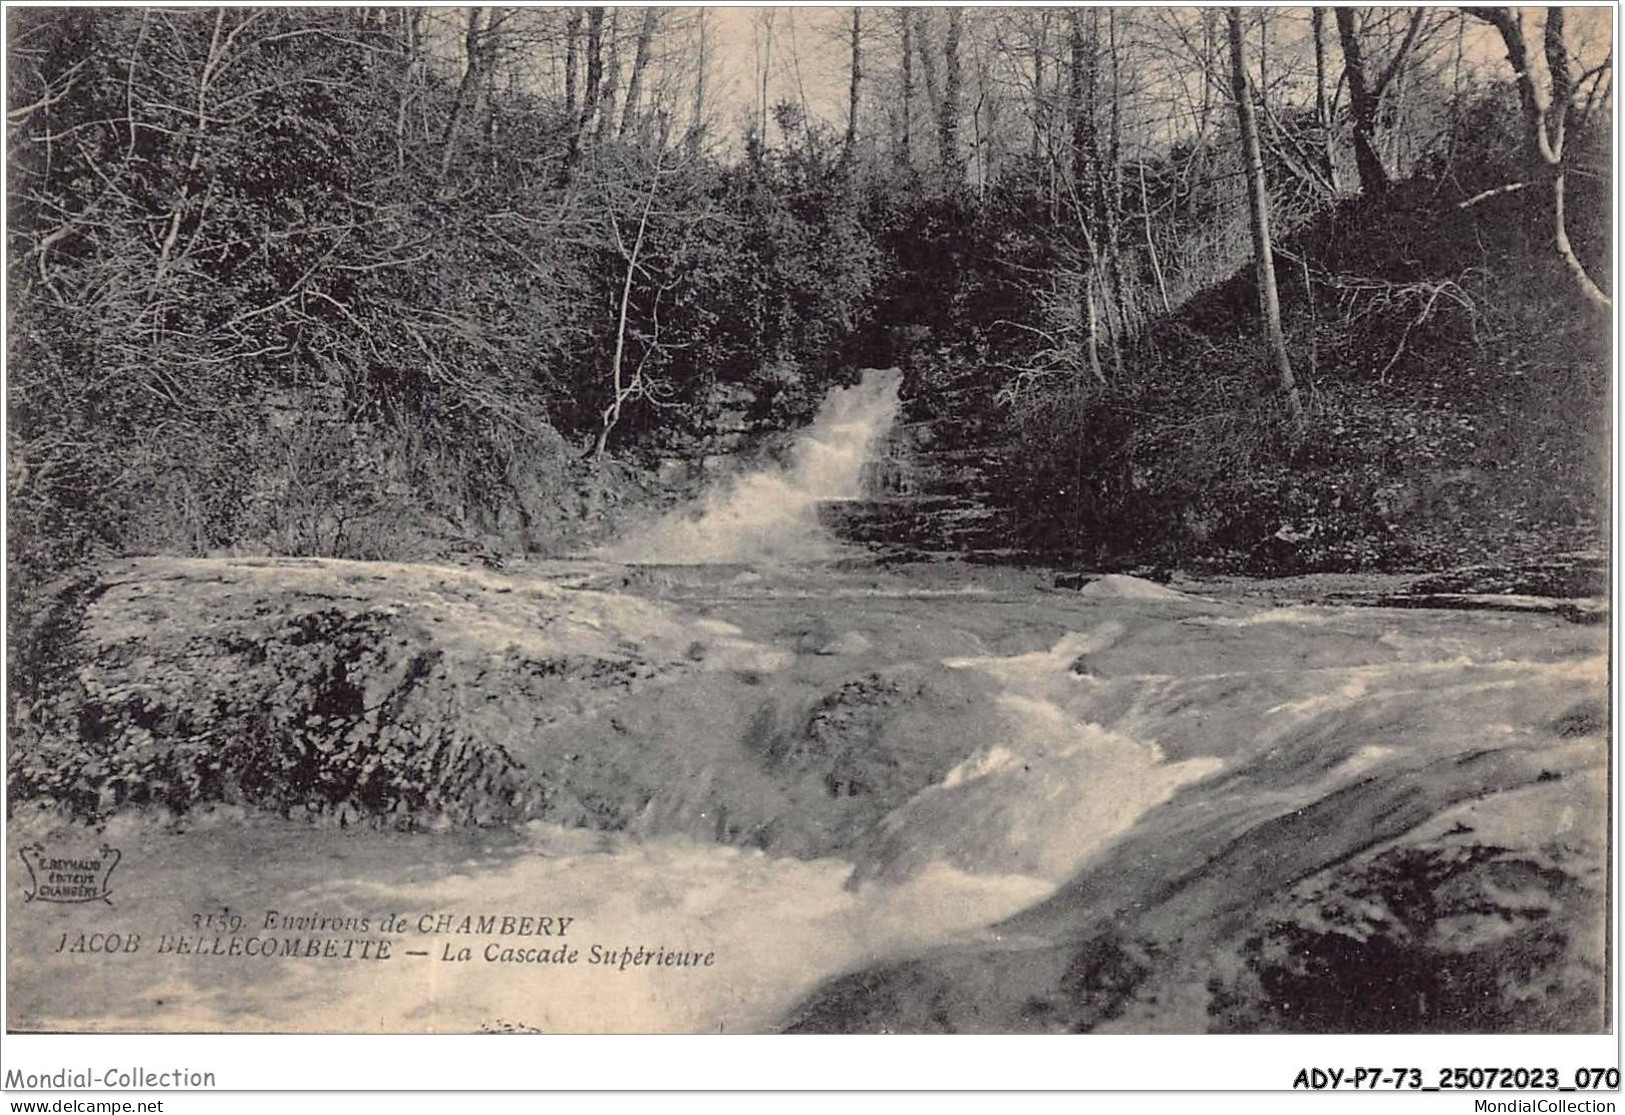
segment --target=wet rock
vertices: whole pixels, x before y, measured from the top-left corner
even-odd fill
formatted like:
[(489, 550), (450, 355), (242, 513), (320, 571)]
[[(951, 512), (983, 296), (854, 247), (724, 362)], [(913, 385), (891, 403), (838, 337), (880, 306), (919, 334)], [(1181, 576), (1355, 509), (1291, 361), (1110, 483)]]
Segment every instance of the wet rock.
[[(152, 558), (114, 564), (100, 572), (92, 592), (75, 587), (44, 613), (49, 626), (29, 642), (33, 697), (11, 738), (10, 790), (18, 799), (49, 798), (94, 817), (128, 808), (163, 807), (182, 813), (212, 802), (241, 802), (353, 824), (368, 818), (427, 825), (444, 819), (482, 823), (545, 813), (558, 797), (555, 787), (517, 757), (542, 726), (590, 713), (654, 678), (683, 671), (764, 668), (765, 647), (681, 622), (649, 602), (508, 579), (474, 569), (289, 559), (197, 560)], [(706, 641), (703, 662), (689, 657), (697, 635)]]
[(800, 653), (822, 656), (861, 655), (873, 649), (869, 639), (859, 632), (853, 631), (837, 632), (826, 622), (820, 618), (815, 618), (796, 634), (795, 649)]
[(1122, 574), (1105, 574), (1080, 586), (1078, 591), (1084, 596), (1095, 599), (1127, 600), (1187, 601), (1191, 599), (1188, 595), (1146, 579)]

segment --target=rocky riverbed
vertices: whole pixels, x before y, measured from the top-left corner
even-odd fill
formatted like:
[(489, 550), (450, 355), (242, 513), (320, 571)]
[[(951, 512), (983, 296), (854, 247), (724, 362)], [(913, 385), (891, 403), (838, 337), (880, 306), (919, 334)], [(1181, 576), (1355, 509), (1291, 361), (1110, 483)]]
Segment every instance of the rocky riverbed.
[[(69, 587), (30, 643), (28, 702), (13, 710), (11, 846), (118, 848), (109, 905), (33, 902), (21, 860), (8, 861), (10, 1025), (26, 1029), (757, 1031), (1597, 1030), (1605, 1026), (1608, 759), (1607, 628), (1556, 614), (1290, 603), (1290, 586), (1095, 579), (956, 565), (534, 563), (505, 570), (325, 561), (144, 559), (120, 561)], [(507, 940), (496, 917), (572, 918), (567, 936)], [(713, 957), (711, 963), (594, 963), (595, 947)], [(319, 952), (245, 956), (248, 937), (312, 936)], [(324, 957), (326, 937), (389, 942), (388, 960)], [(137, 952), (75, 951), (83, 934), (139, 935)], [(283, 930), (271, 914), (327, 918), (340, 932)], [(474, 918), (467, 936), (439, 930), (439, 915)]]

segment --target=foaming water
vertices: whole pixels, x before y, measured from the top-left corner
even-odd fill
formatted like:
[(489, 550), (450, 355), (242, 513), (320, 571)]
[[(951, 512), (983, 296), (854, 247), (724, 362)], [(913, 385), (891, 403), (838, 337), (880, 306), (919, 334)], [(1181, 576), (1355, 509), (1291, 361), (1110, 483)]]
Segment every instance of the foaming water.
[(841, 547), (818, 522), (819, 503), (861, 498), (863, 466), (896, 419), (901, 373), (895, 369), (869, 369), (857, 385), (830, 392), (815, 420), (795, 441), (788, 464), (747, 474), (711, 491), (696, 505), (680, 509), (599, 552), (596, 556), (617, 561), (672, 564), (735, 562), (794, 563), (835, 557)]
[(993, 737), (929, 788), (888, 816), (861, 875), (885, 878), (906, 877), (924, 864), (943, 863), (966, 872), (1018, 876), (1061, 882), (1184, 785), (1206, 778), (1224, 768), (1221, 759), (1206, 757), (1170, 762), (1159, 745), (1135, 732), (1107, 729), (1064, 707), (1066, 691), (1088, 683), (1070, 672), (1074, 661), (1107, 648), (1123, 636), (1123, 625), (1109, 620), (1088, 633), (1068, 633), (1050, 651), (1006, 657), (972, 657), (945, 660), (950, 669), (975, 669), (999, 679), (1005, 691), (996, 698), (991, 722)]
[[(189, 833), (162, 841), (162, 856), (174, 884), (140, 915), (154, 930), (185, 925), (201, 893), (256, 922), (266, 908), (347, 918), (402, 914), (409, 924), (387, 962), (362, 964), (303, 959), (256, 960), (246, 981), (241, 959), (151, 954), (143, 962), (112, 965), (71, 1003), (51, 990), (75, 984), (74, 956), (53, 951), (57, 934), (72, 929), (72, 911), (53, 907), (51, 925), (29, 922), (26, 946), (12, 953), (11, 976), (26, 989), (13, 1012), (44, 1028), (179, 1031), (475, 1032), (502, 1022), (551, 1033), (763, 1032), (829, 975), (969, 936), (1050, 894), (1049, 883), (1016, 875), (974, 876), (937, 862), (902, 883), (847, 887), (853, 864), (842, 859), (793, 860), (676, 837), (647, 840), (588, 834), (536, 823), (515, 848), (440, 867), (430, 878), (411, 865), (414, 843), (372, 833), (341, 841), (293, 831), (275, 845), (277, 878), (253, 884), (220, 860), (218, 833)], [(565, 938), (419, 935), (419, 919), (509, 912), (573, 917)], [(639, 948), (712, 956), (710, 965), (595, 964), (595, 956)], [(576, 948), (572, 962), (514, 962), (504, 948)], [(128, 841), (126, 854), (148, 851)]]
[[(667, 792), (624, 833), (602, 834), (542, 824), (431, 834), (328, 828), (240, 811), (183, 818), (126, 814), (63, 836), (53, 815), (9, 819), (10, 843), (120, 848), (115, 905), (27, 902), (26, 864), (14, 856), (7, 874), (9, 1026), (43, 1030), (461, 1032), (510, 1026), (557, 1032), (757, 1032), (776, 1028), (828, 978), (926, 953), (1069, 940), (1103, 916), (1121, 917), (1126, 940), (1146, 925), (1207, 933), (1257, 877), (1259, 892), (1343, 862), (1387, 827), (1424, 820), (1438, 832), (1510, 833), (1602, 842), (1606, 808), (1575, 792), (1558, 810), (1507, 809), (1487, 786), (1562, 796), (1607, 773), (1607, 629), (1486, 613), (1313, 608), (1261, 610), (1110, 581), (1093, 597), (918, 572), (747, 571), (764, 599), (746, 599), (731, 570), (687, 570), (697, 605), (446, 568), (299, 563), (281, 575), (284, 592), (327, 596), (384, 571), (430, 611), (447, 657), (478, 664), (497, 654), (561, 661), (566, 652), (614, 664), (631, 655), (661, 672), (627, 687), (561, 694), (572, 763), (604, 746), (659, 764), (673, 738), (699, 757), (668, 768)], [(838, 694), (802, 756), (832, 772), (898, 758), (920, 763), (902, 800), (823, 858), (806, 860), (706, 842), (687, 810), (747, 801), (788, 775), (751, 711), (800, 731), (812, 696)], [(221, 953), (197, 915), (221, 909), (244, 917), (244, 936), (262, 935), (272, 914), (369, 920), (368, 940), (404, 917), (385, 962)], [(841, 393), (777, 479), (828, 496), (855, 485), (869, 433), (837, 430), (867, 422), (893, 382)], [(417, 928), (440, 916), (571, 917), (568, 940)], [(590, 957), (640, 947), (715, 955), (711, 966), (613, 965)], [(141, 935), (140, 954), (90, 955), (62, 947), (88, 931)], [(191, 593), (267, 595), (242, 566), (220, 564)], [(564, 942), (580, 950), (573, 963), (504, 954)], [(1313, 809), (1314, 831), (1284, 842), (1270, 825)], [(1193, 1015), (1158, 1015), (1161, 1028), (1208, 1026), (1200, 996)], [(469, 685), (451, 699), (485, 707), (484, 689)], [(532, 713), (491, 708), (481, 725)], [(712, 509), (746, 498), (731, 488)]]

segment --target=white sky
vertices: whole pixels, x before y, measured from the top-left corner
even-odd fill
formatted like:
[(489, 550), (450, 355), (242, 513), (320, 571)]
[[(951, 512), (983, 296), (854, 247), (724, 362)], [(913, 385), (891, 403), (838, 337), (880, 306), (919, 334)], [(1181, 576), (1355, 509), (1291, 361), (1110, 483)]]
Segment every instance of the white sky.
[[(804, 105), (812, 118), (842, 129), (846, 119), (851, 7), (831, 5), (768, 6), (724, 5), (664, 5), (656, 58), (646, 84), (646, 97), (662, 96), (675, 116), (685, 122), (692, 110), (695, 48), (700, 20), (706, 25), (707, 56), (705, 98), (713, 134), (727, 143), (737, 143), (758, 108), (760, 66), (768, 65), (768, 106), (784, 101)], [(1188, 36), (1198, 23), (1200, 10), (1186, 5), (1119, 5), (1115, 19), (1132, 66), (1124, 81), (1140, 88), (1125, 114), (1125, 128), (1153, 137), (1165, 131), (1199, 90), (1200, 76), (1187, 48), (1179, 44), (1175, 31), (1183, 27)], [(981, 68), (992, 74), (991, 94), (1017, 91), (1026, 78), (1025, 35), (1046, 8), (1037, 4), (967, 7), (962, 48), (969, 102), (979, 95), (971, 86)], [(1309, 8), (1266, 6), (1269, 40), (1266, 51), (1274, 96), (1307, 97), (1311, 63)], [(899, 79), (896, 7), (864, 7), (865, 116), (872, 119), (892, 107)], [(507, 5), (530, 9), (518, 18), (544, 31), (520, 50), (531, 80), (560, 83), (562, 9), (535, 5)], [(1570, 5), (1568, 39), (1584, 66), (1601, 59), (1611, 42), (1612, 5)], [(1463, 26), (1461, 47), (1466, 73), (1490, 80), (1512, 80), (1497, 33), (1487, 25), (1469, 19)], [(623, 67), (629, 67), (642, 7), (623, 6), (616, 15)], [(460, 55), (461, 8), (435, 11), (449, 50)], [(1526, 36), (1538, 67), (1544, 9), (1526, 9)], [(1453, 59), (1457, 43), (1454, 28), (1442, 31), (1421, 46)], [(1052, 49), (1058, 49), (1064, 36), (1064, 8), (1050, 6)], [(1328, 19), (1326, 41), (1329, 67), (1342, 66), (1335, 27)], [(1374, 33), (1366, 44), (1374, 69), (1387, 59), (1387, 45)], [(1253, 24), (1248, 41), (1256, 66), (1264, 38)], [(931, 14), (939, 26), (934, 42), (940, 52), (940, 13)], [(769, 142), (780, 139), (770, 123)], [(1002, 120), (1014, 119), (1016, 111), (1007, 109)]]

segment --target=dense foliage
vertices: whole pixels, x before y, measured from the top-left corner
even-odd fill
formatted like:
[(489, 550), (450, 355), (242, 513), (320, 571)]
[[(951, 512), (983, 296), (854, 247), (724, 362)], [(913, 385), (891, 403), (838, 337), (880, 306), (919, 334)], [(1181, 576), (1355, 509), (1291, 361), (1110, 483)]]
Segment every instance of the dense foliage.
[[(381, 19), (345, 11), (62, 10), (18, 12), (12, 26), (13, 113), (10, 248), (13, 297), (10, 475), (12, 557), (24, 582), (102, 553), (130, 550), (204, 552), (234, 545), (286, 553), (370, 557), (485, 544), (513, 522), (568, 516), (578, 493), (599, 482), (580, 458), (601, 432), (614, 388), (608, 369), (618, 340), (644, 383), (607, 439), (611, 450), (706, 433), (719, 383), (796, 392), (790, 422), (840, 369), (842, 344), (866, 316), (874, 253), (848, 180), (816, 146), (778, 148), (732, 166), (661, 135), (571, 151), (571, 121), (548, 99), (513, 91), (471, 105), (454, 69), (426, 64), (408, 12)], [(619, 319), (628, 268), (634, 271), (624, 327)], [(552, 545), (540, 522), (522, 544)]]
[[(1584, 538), (1597, 519), (1607, 356), (1604, 320), (1574, 295), (1550, 243), (1550, 167), (1531, 176), (1518, 95), (1509, 81), (1463, 77), (1464, 16), (1372, 14), (1354, 29), (1403, 90), (1370, 119), (1302, 94), (1262, 97), (1287, 338), (1308, 402), (1307, 431), (1289, 430), (1265, 373), (1233, 122), (1226, 114), (1216, 13), (880, 13), (868, 23), (863, 101), (844, 136), (785, 100), (731, 145), (699, 110), (684, 128), (683, 89), (647, 71), (659, 17), (645, 19), (636, 45), (597, 9), (559, 10), (46, 9), (11, 12), (9, 273), (13, 300), (8, 478), (13, 607), (49, 577), (108, 553), (244, 551), (377, 558), (499, 548), (560, 551), (594, 531), (618, 502), (654, 496), (656, 458), (697, 458), (804, 420), (825, 390), (865, 363), (902, 363), (911, 416), (997, 463), (991, 498), (1015, 546), (1050, 559), (1115, 564), (1212, 562), (1259, 571), (1445, 563)], [(1594, 69), (1570, 92), (1586, 102), (1567, 135), (1568, 221), (1581, 264), (1595, 274), (1610, 251), (1605, 180), (1607, 103)], [(1307, 46), (1280, 47), (1289, 14), (1261, 15), (1259, 60), (1285, 89), (1307, 80)], [(1377, 129), (1394, 183), (1355, 181), (1348, 130)], [(568, 42), (568, 82), (531, 80), (514, 59), (560, 53)], [(1132, 111), (1189, 100), (1189, 125), (1133, 124)]]

